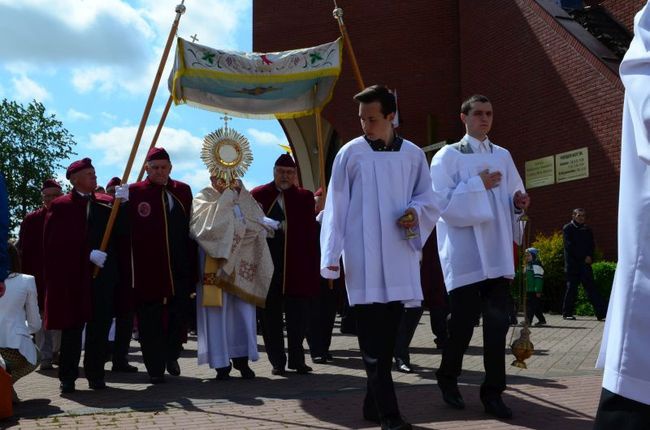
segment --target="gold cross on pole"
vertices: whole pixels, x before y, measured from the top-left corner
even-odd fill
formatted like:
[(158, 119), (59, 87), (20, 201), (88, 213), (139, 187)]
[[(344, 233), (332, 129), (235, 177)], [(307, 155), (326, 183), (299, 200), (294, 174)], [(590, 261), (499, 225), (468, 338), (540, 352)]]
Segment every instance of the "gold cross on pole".
[(195, 43), (199, 40), (197, 36), (197, 34), (195, 34), (191, 36), (192, 42)]

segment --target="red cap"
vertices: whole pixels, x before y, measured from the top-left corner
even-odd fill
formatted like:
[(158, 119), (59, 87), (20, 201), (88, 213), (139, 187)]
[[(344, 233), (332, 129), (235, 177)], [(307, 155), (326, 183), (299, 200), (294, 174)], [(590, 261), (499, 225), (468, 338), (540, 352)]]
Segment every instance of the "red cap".
[(285, 154), (280, 155), (276, 161), (274, 165), (275, 166), (287, 167), (291, 167), (295, 168), (297, 166), (296, 165), (293, 159), (288, 153), (283, 153)]
[(118, 177), (112, 177), (108, 183), (107, 182), (106, 189), (107, 189), (111, 187), (115, 187), (116, 186), (121, 185), (121, 179)]
[(320, 187), (314, 192), (314, 196), (317, 197), (322, 196), (323, 192), (323, 188), (321, 187)]
[(67, 169), (66, 174), (66, 179), (70, 179), (71, 175), (79, 171), (89, 168), (93, 168), (91, 158), (83, 158), (82, 160), (78, 160), (71, 163)]
[(41, 190), (42, 191), (48, 188), (57, 188), (60, 190), (62, 189), (61, 185), (54, 179), (48, 179), (44, 180)]
[(147, 154), (146, 159), (147, 162), (157, 160), (165, 160), (170, 161), (169, 155), (168, 155), (167, 151), (163, 148), (158, 147), (154, 147), (149, 150)]

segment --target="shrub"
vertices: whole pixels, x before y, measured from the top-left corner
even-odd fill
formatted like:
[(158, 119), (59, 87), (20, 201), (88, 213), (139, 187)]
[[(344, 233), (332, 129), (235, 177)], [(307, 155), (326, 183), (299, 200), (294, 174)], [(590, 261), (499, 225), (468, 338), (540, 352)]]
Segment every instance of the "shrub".
[[(616, 262), (603, 261), (599, 261), (592, 264), (595, 286), (607, 305), (612, 287), (616, 266)], [(585, 288), (579, 288), (575, 311), (576, 315), (587, 316), (593, 316), (595, 313), (593, 307), (589, 301), (584, 289)]]

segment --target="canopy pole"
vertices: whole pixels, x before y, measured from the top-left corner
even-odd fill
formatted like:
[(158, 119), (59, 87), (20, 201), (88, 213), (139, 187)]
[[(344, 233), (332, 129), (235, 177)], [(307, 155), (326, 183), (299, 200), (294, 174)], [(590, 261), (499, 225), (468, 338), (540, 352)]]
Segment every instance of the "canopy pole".
[[(176, 16), (170, 30), (162, 56), (152, 85), (132, 148), (122, 179), (121, 184), (127, 184), (130, 173), (142, 136), (155, 96), (170, 49), (178, 28), (180, 19), (186, 9), (184, 5), (185, 0), (181, 0), (181, 3), (175, 7)], [(106, 251), (109, 240), (119, 208), (122, 199), (116, 198), (113, 205), (100, 248), (101, 251)], [(99, 266), (95, 266), (93, 277), (95, 278), (99, 272)]]
[(350, 60), (355, 78), (359, 87), (360, 92), (361, 91), (366, 88), (360, 70), (347, 30), (343, 20), (343, 10), (337, 6), (336, 0), (334, 0), (334, 4), (335, 8), (333, 11), (333, 16), (338, 22), (340, 32), (344, 40)]
[[(154, 147), (155, 147), (160, 134), (171, 106), (173, 99), (170, 93), (170, 95), (167, 102), (162, 114), (157, 128), (150, 145), (149, 150)], [(137, 182), (141, 181), (144, 175), (146, 163), (146, 161), (144, 161), (139, 174), (136, 181)]]

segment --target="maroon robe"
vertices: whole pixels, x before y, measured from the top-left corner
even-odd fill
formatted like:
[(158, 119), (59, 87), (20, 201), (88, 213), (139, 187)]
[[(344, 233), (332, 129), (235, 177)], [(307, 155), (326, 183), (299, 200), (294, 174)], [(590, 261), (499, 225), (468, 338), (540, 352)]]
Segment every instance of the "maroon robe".
[(131, 234), (131, 244), (133, 271), (132, 285), (134, 289), (136, 303), (161, 302), (175, 294), (169, 245), (169, 240), (167, 226), (167, 214), (164, 201), (167, 197), (166, 191), (170, 193), (174, 199), (174, 205), (179, 205), (185, 216), (184, 225), (178, 227), (188, 232), (185, 245), (192, 261), (194, 254), (192, 251), (194, 242), (189, 238), (189, 222), (191, 211), (192, 193), (188, 184), (169, 179), (167, 185), (163, 186), (154, 184), (148, 178), (143, 181), (131, 184), (129, 188), (129, 199), (128, 206)]
[[(101, 238), (102, 231), (89, 232), (87, 201), (74, 190), (52, 201), (45, 220), (43, 239), (43, 276), (46, 291), (45, 302), (45, 326), (47, 330), (79, 328), (92, 319), (92, 273), (95, 267), (89, 259), (91, 249), (98, 249), (100, 240), (92, 240), (91, 235)], [(103, 194), (96, 194), (94, 198), (96, 203), (106, 207), (106, 211), (110, 211), (113, 198)], [(97, 230), (104, 228), (106, 223), (96, 226)], [(104, 276), (105, 272), (100, 272), (100, 276)]]
[[(285, 295), (294, 297), (309, 298), (317, 296), (320, 288), (319, 261), (319, 247), (318, 228), (314, 213), (314, 197), (312, 191), (293, 186), (283, 192), (284, 198), (284, 210), (287, 226), (285, 233), (285, 247), (283, 291)], [(268, 214), (279, 194), (277, 187), (273, 182), (252, 189), (251, 194), (261, 204), (264, 212)], [(276, 234), (282, 234), (279, 230)]]
[(43, 279), (43, 234), (45, 221), (47, 210), (44, 206), (25, 216), (20, 226), (18, 247), (21, 257), (21, 261), (22, 273), (28, 274), (34, 276), (37, 288), (39, 309), (42, 315), (45, 309), (45, 287)]

